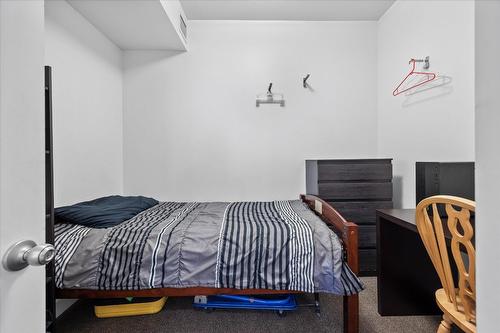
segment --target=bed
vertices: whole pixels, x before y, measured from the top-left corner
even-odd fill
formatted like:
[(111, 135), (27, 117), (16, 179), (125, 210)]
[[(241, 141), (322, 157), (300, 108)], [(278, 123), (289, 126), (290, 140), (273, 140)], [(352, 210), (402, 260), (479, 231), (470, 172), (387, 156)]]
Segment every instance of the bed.
[(358, 293), (364, 288), (358, 278), (357, 227), (354, 223), (348, 222), (326, 202), (314, 196), (301, 195), (300, 200), (265, 202), (199, 203), (161, 202), (124, 218), (124, 222), (100, 227), (70, 223), (59, 223), (55, 225), (56, 267), (56, 297), (61, 298), (103, 298), (181, 296), (229, 294), (331, 293), (344, 296), (344, 332), (358, 332)]

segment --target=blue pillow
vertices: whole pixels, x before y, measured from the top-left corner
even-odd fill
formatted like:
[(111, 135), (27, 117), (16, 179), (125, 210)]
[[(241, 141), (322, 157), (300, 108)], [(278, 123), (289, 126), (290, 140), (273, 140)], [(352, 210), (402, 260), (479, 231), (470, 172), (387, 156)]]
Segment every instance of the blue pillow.
[(55, 209), (55, 219), (56, 223), (71, 223), (93, 228), (107, 228), (115, 226), (133, 217), (141, 212), (158, 204), (157, 200), (141, 196), (123, 196), (115, 195), (79, 203), (69, 206), (60, 207)]

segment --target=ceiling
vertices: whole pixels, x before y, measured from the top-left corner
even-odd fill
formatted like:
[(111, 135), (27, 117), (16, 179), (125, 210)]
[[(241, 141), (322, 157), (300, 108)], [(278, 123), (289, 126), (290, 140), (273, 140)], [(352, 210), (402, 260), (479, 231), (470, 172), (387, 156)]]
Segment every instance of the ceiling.
[(275, 0), (181, 0), (182, 6), (186, 15), (189, 20), (286, 20), (319, 21), (358, 20), (378, 20), (386, 11), (393, 4), (394, 0)]

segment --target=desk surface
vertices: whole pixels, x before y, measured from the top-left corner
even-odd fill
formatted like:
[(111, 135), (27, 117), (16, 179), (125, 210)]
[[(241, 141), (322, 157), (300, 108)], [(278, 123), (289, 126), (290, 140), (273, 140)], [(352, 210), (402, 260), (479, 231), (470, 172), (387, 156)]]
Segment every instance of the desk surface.
[(405, 228), (409, 229), (413, 231), (417, 231), (415, 217), (416, 209), (381, 209), (377, 211), (377, 215), (383, 216), (385, 219), (397, 224)]
[[(377, 216), (381, 217), (385, 220), (389, 221), (409, 230), (419, 233), (416, 224), (416, 216), (415, 218), (416, 209), (381, 209), (376, 211)], [(448, 218), (442, 217), (444, 233), (446, 239), (451, 239), (452, 237), (446, 222)], [(474, 217), (471, 217), (470, 221), (474, 229), (475, 226), (475, 221)], [(475, 234), (472, 239), (472, 243), (475, 244)]]

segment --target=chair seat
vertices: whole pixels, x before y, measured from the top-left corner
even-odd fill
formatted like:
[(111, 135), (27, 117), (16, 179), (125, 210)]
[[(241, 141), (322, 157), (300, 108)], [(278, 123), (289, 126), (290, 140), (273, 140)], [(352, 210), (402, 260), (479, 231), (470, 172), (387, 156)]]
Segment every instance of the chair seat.
[[(455, 310), (453, 303), (449, 301), (444, 289), (438, 289), (435, 294), (436, 298), (436, 302), (445, 315), (447, 315), (453, 322), (455, 324), (466, 333), (476, 333), (476, 325), (466, 320), (465, 314), (461, 311)], [(459, 296), (457, 294), (457, 303), (462, 304)], [(459, 310), (461, 310), (461, 306), (459, 306)]]

